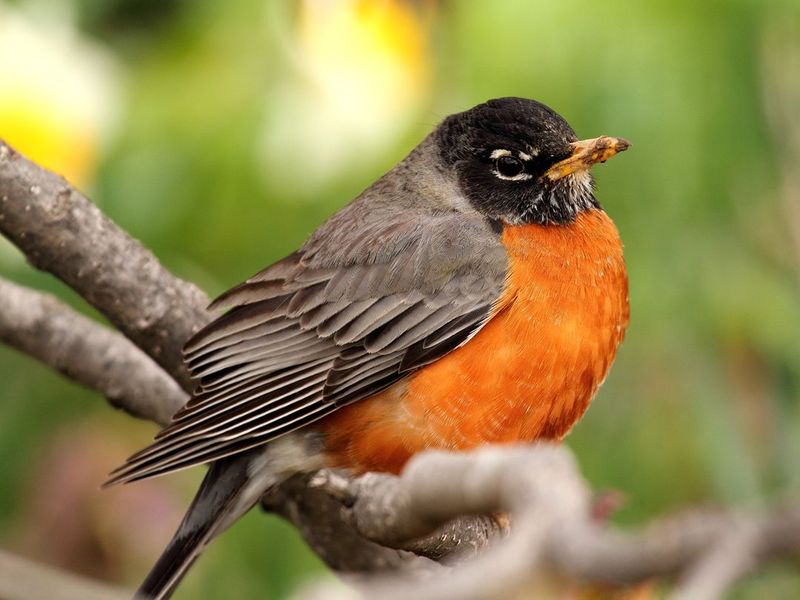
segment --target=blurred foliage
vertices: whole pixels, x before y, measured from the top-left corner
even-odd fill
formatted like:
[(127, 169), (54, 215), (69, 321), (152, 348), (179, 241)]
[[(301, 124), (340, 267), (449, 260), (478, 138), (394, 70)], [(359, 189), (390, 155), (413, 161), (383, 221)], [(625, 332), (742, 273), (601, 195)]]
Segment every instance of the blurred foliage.
[[(55, 19), (114, 65), (107, 111), (115, 120), (84, 132), (99, 149), (91, 180), (79, 181), (104, 211), (153, 250), (174, 271), (215, 295), (291, 251), (324, 219), (396, 162), (444, 116), (492, 97), (515, 95), (540, 99), (563, 114), (581, 136), (618, 135), (632, 140), (632, 150), (596, 171), (599, 198), (618, 224), (625, 242), (631, 285), (632, 322), (616, 365), (590, 411), (568, 439), (595, 488), (623, 490), (628, 502), (616, 517), (622, 523), (636, 523), (687, 503), (708, 502), (754, 505), (800, 490), (800, 191), (792, 186), (800, 160), (781, 139), (800, 136), (800, 107), (788, 111), (790, 123), (770, 121), (768, 108), (776, 91), (765, 74), (765, 64), (785, 58), (764, 41), (783, 35), (782, 50), (800, 56), (800, 3), (796, 0), (665, 0), (437, 2), (372, 1), (331, 3), (348, 18), (319, 19), (325, 3), (254, 0), (56, 0), (0, 2), (0, 29), (13, 10), (38, 28)], [(32, 497), (60, 492), (35, 473), (52, 466), (54, 441), (90, 428), (109, 452), (84, 451), (85, 460), (108, 469), (145, 442), (152, 428), (110, 411), (102, 400), (8, 350), (0, 350), (0, 543), (43, 559), (60, 560), (40, 549), (59, 541), (57, 530), (36, 540)], [(303, 578), (323, 570), (288, 525), (254, 512), (211, 547), (176, 598), (282, 598)], [(90, 519), (84, 545), (101, 548), (91, 565), (63, 558), (61, 565), (133, 585), (166, 539), (172, 525), (162, 526), (159, 540), (121, 544), (119, 535), (136, 536), (151, 516), (134, 510), (112, 519)], [(744, 585), (741, 598), (800, 597), (800, 578), (794, 569), (781, 566)], [(174, 523), (200, 473), (161, 479), (151, 491), (154, 510)], [(12, 249), (0, 245), (0, 273), (20, 282), (57, 292), (83, 311), (79, 299), (49, 278), (32, 272)], [(96, 510), (103, 502), (138, 506), (133, 485), (105, 499), (74, 499), (73, 511)], [(324, 65), (315, 44), (321, 36), (348, 44)], [(800, 86), (800, 70), (777, 67), (780, 78)], [(0, 69), (26, 57), (0, 52)], [(384, 93), (393, 76), (403, 83), (403, 93)], [(63, 100), (54, 93), (46, 115), (62, 110)], [(76, 459), (60, 468), (82, 471)], [(348, 31), (324, 30), (347, 22)], [(4, 130), (0, 90), (0, 137)]]

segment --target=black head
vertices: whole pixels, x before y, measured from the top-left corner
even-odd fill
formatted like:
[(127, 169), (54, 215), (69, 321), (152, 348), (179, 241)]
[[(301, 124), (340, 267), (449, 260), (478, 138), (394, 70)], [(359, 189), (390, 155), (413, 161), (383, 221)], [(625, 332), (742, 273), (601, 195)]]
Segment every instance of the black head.
[(563, 224), (571, 222), (583, 210), (600, 207), (593, 195), (593, 181), (588, 171), (592, 164), (603, 161), (628, 147), (622, 139), (603, 137), (580, 142), (567, 122), (552, 109), (536, 101), (519, 98), (501, 98), (486, 102), (462, 113), (452, 115), (445, 119), (436, 132), (443, 160), (456, 171), (458, 182), (463, 192), (474, 206), (489, 217), (510, 224), (536, 223), (541, 224)]

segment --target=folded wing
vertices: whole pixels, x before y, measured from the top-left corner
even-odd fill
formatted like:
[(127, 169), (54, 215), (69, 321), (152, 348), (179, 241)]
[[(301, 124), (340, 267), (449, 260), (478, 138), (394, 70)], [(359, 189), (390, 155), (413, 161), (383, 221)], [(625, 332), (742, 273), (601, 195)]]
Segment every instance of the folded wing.
[[(298, 251), (221, 296), (213, 305), (234, 307), (194, 336), (185, 346), (185, 361), (200, 385), (190, 401), (158, 435), (154, 443), (132, 457), (113, 473), (109, 483), (131, 481), (174, 471), (248, 450), (324, 417), (340, 407), (376, 394), (424, 365), (436, 360), (468, 340), (491, 316), (506, 278), (507, 260), (497, 233), (481, 218), (450, 212), (413, 219), (376, 217), (373, 221), (354, 225), (342, 234), (342, 223), (328, 222)], [(336, 236), (326, 235), (326, 228), (335, 227)]]

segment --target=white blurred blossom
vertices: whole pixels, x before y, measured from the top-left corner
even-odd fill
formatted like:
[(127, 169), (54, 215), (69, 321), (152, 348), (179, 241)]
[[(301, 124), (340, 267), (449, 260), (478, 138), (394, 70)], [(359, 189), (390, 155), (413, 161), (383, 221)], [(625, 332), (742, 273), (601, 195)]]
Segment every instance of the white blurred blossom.
[(398, 0), (304, 0), (298, 4), (294, 34), (287, 42), (286, 53), (294, 59), (292, 73), (282, 87), (269, 95), (269, 117), (264, 133), (264, 154), (272, 169), (270, 175), (290, 179), (302, 177), (306, 184), (323, 183), (353, 161), (364, 163), (374, 159), (375, 152), (392, 144), (416, 118), (429, 90), (431, 64), (428, 43), (428, 27), (433, 4)]

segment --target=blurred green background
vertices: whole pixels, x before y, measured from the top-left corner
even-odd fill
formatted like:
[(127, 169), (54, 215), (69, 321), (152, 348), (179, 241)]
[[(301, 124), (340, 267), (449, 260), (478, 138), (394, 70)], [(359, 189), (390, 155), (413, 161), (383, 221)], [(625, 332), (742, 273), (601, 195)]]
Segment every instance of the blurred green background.
[[(692, 502), (756, 506), (800, 491), (800, 1), (788, 0), (431, 1), (105, 0), (0, 1), (0, 135), (37, 160), (62, 172), (175, 271), (215, 295), (293, 250), (319, 223), (399, 160), (443, 117), (492, 97), (515, 95), (539, 99), (564, 114), (582, 138), (606, 134), (630, 138), (632, 150), (597, 170), (598, 196), (621, 230), (630, 274), (632, 317), (629, 332), (611, 375), (587, 415), (568, 439), (594, 488), (622, 490), (627, 500), (614, 519), (631, 525)], [(132, 587), (151, 564), (175, 526), (201, 473), (193, 472), (104, 492), (96, 490), (105, 472), (148, 441), (156, 429), (109, 409), (104, 400), (6, 348), (0, 350), (0, 546), (38, 560)], [(188, 578), (176, 598), (284, 598), (302, 581), (325, 570), (288, 525), (255, 511), (214, 544)], [(12, 246), (0, 244), (0, 275), (57, 294), (81, 310), (93, 314), (62, 284), (29, 268)], [(741, 598), (800, 598), (800, 577), (795, 564), (771, 568), (740, 588)]]

